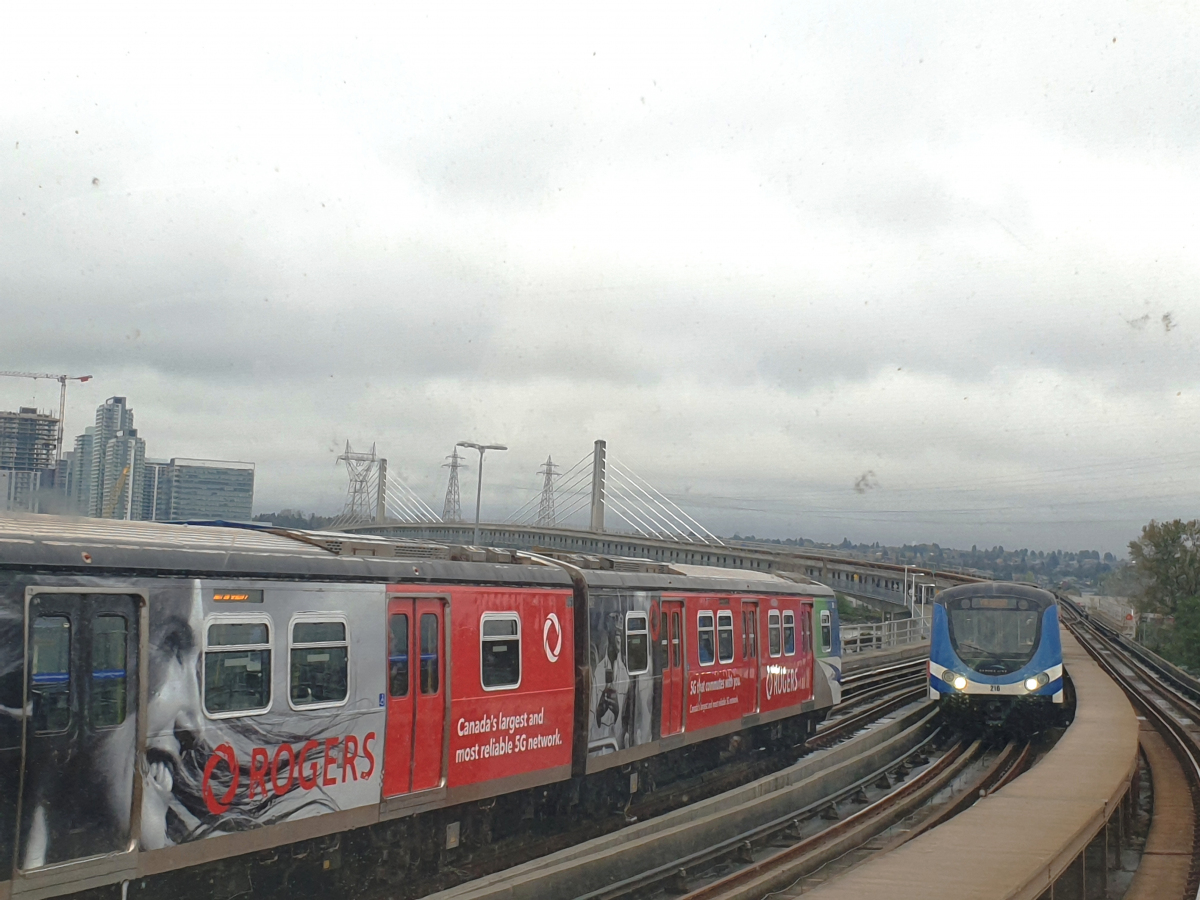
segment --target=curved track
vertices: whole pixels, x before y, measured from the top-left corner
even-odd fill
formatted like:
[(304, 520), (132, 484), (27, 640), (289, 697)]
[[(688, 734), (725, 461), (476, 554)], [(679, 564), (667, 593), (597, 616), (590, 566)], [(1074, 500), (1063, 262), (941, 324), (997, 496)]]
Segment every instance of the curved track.
[[(1062, 618), (1064, 624), (1102, 668), (1119, 684), (1136, 708), (1162, 737), (1178, 762), (1191, 795), (1193, 810), (1200, 809), (1200, 744), (1200, 693), (1166, 665), (1091, 619), (1069, 600), (1060, 604), (1069, 613)], [(1200, 821), (1192, 815), (1190, 847), (1185, 835), (1171, 835), (1177, 841), (1182, 837), (1181, 849), (1169, 852), (1175, 857), (1176, 866), (1155, 866), (1161, 870), (1157, 884), (1134, 884), (1146, 896), (1200, 900)], [(1169, 759), (1163, 757), (1158, 765), (1169, 765)], [(1182, 892), (1178, 892), (1180, 880), (1185, 882)], [(1188, 853), (1184, 875), (1184, 853)], [(1147, 853), (1154, 853), (1148, 844)]]

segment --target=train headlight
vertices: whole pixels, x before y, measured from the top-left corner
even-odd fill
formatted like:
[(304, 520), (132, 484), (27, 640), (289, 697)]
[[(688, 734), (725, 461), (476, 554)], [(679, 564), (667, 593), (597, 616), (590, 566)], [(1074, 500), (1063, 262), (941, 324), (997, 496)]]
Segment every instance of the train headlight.
[(1035, 676), (1031, 676), (1024, 681), (1024, 686), (1027, 691), (1031, 692), (1035, 691), (1049, 683), (1049, 675), (1043, 672)]
[(965, 676), (960, 674), (952, 676), (950, 683), (955, 689), (961, 691), (966, 689), (968, 682)]

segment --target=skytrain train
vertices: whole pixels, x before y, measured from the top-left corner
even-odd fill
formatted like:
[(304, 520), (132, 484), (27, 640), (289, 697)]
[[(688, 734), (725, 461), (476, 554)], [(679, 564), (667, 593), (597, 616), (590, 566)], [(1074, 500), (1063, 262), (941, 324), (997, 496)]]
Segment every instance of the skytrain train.
[(447, 870), (498, 838), (537, 821), (550, 830), (588, 815), (610, 816), (666, 777), (708, 771), (741, 754), (801, 744), (840, 697), (840, 648), (836, 600), (831, 589), (806, 579), (615, 558), (546, 556), (346, 535), (29, 516), (0, 519), (0, 900), (56, 896), (186, 898), (403, 895), (417, 873)]
[(958, 586), (939, 593), (934, 601), (929, 664), (929, 698), (941, 701), (947, 710), (994, 728), (1008, 724), (1018, 728), (1047, 717), (1038, 715), (1048, 703), (1061, 706), (1065, 698), (1057, 600), (1052, 593), (1029, 585), (1004, 582), (988, 582)]

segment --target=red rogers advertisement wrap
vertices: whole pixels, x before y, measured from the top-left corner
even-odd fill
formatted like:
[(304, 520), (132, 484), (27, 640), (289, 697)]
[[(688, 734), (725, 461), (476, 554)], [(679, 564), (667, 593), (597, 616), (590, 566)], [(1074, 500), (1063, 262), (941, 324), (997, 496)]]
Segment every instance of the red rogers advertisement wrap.
[[(448, 788), (537, 773), (558, 777), (570, 766), (574, 695), (574, 657), (571, 636), (573, 620), (569, 591), (454, 587), (450, 589), (451, 651), (454, 662), (449, 724)], [(385, 765), (385, 795), (390, 795), (386, 770), (393, 760), (403, 766), (403, 749), (391, 746), (392, 728), (389, 711), (389, 743)], [(394, 588), (396, 596), (415, 593), (410, 585)]]

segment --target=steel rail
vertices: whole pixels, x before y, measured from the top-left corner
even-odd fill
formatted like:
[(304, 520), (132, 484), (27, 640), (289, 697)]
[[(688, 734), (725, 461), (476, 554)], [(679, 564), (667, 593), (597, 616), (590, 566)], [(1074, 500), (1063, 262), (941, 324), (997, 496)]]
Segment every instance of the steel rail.
[(891, 683), (898, 679), (927, 673), (927, 653), (923, 653), (919, 658), (907, 660), (902, 664), (869, 669), (843, 676), (841, 680), (844, 700), (875, 685)]
[(905, 670), (919, 665), (923, 667), (926, 663), (923, 655), (919, 658), (909, 659), (896, 663), (875, 667), (867, 667), (855, 672), (844, 674), (842, 680), (843, 684), (875, 678), (887, 674)]
[[(1164, 736), (1180, 761), (1191, 784), (1194, 797), (1200, 797), (1200, 745), (1174, 717), (1147, 698), (1130, 677), (1120, 671), (1101, 651), (1099, 644), (1116, 656), (1141, 678), (1146, 687), (1196, 721), (1200, 722), (1200, 707), (1167, 685), (1138, 661), (1135, 655), (1110, 638), (1097, 626), (1072, 606), (1066, 606), (1072, 613), (1062, 621), (1101, 668), (1105, 670), (1122, 689), (1136, 708), (1140, 709)], [(1188, 881), (1188, 896), (1200, 900), (1200, 844), (1194, 836), (1192, 861)], [(1083, 635), (1086, 630), (1090, 638)]]
[[(681, 900), (712, 900), (743, 896), (750, 883), (763, 878), (791, 877), (797, 867), (805, 867), (805, 858), (818, 869), (825, 861), (819, 855), (840, 854), (859, 847), (916, 809), (959, 774), (978, 754), (982, 742), (977, 740), (965, 748), (960, 740), (932, 765), (899, 788), (819, 833), (686, 894)], [(803, 878), (807, 873), (801, 872), (796, 878)]]
[[(718, 770), (682, 779), (631, 804), (627, 812), (642, 820), (675, 808), (678, 802), (691, 802), (739, 786), (748, 780), (785, 767), (786, 762), (771, 766), (762, 759), (738, 765), (732, 764), (724, 770)], [(814, 736), (805, 741), (802, 749), (806, 752), (827, 748), (895, 710), (925, 697), (924, 683), (919, 689), (898, 685), (899, 690), (888, 693), (881, 699), (862, 709), (823, 723)]]
[[(936, 729), (915, 747), (902, 753), (867, 775), (801, 808), (746, 830), (732, 837), (647, 871), (583, 895), (575, 900), (617, 900), (639, 894), (654, 886), (678, 877), (679, 873), (715, 862), (731, 855), (746, 852), (755, 842), (760, 843), (828, 809), (839, 801), (851, 796), (896, 770), (908, 760), (921, 754), (940, 735), (940, 729)], [(877, 812), (884, 801), (912, 793), (964, 755), (963, 744), (959, 741), (949, 748), (933, 765), (891, 793), (802, 843), (836, 832), (840, 833), (851, 825), (865, 820), (863, 814), (873, 810)], [(972, 753), (978, 749), (977, 742), (970, 747)]]
[(892, 711), (917, 700), (925, 698), (926, 690), (923, 683), (920, 688), (901, 691), (891, 695), (859, 712), (826, 723), (826, 727), (818, 731), (816, 735), (805, 743), (805, 748), (815, 749), (824, 747), (861, 728)]
[(871, 700), (903, 687), (917, 688), (926, 686), (928, 675), (923, 671), (874, 685), (869, 685), (858, 691), (843, 696), (840, 706), (847, 706)]
[(885, 848), (890, 850), (949, 820), (968, 808), (984, 795), (993, 793), (1012, 781), (1028, 767), (1032, 753), (1032, 744), (1026, 743), (1018, 753), (1016, 742), (1010, 742), (969, 790), (965, 792), (938, 813), (922, 823), (895, 844)]

